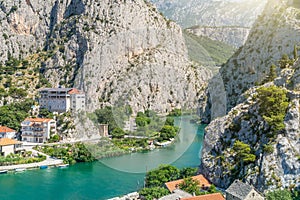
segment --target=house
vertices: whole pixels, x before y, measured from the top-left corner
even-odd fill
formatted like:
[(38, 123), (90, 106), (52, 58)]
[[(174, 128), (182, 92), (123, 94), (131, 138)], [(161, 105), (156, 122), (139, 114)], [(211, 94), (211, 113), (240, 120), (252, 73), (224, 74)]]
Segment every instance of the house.
[(16, 131), (8, 127), (4, 126), (0, 126), (0, 138), (9, 138), (11, 139), (15, 137), (16, 135)]
[(16, 140), (15, 140), (8, 138), (1, 138), (0, 141), (0, 155), (2, 156), (6, 156), (12, 153), (14, 154), (15, 153), (18, 151), (22, 150), (22, 143)]
[[(197, 180), (199, 183), (199, 187), (201, 187), (203, 189), (208, 189), (211, 185), (207, 179), (202, 175), (196, 175), (198, 176), (193, 176), (192, 178), (193, 180)], [(176, 189), (178, 189), (179, 185), (179, 184), (183, 182), (183, 179), (179, 179), (181, 180), (177, 180), (165, 183), (165, 185), (170, 192), (172, 192)]]
[(264, 200), (264, 197), (259, 193), (255, 190), (255, 188), (248, 184), (242, 182), (238, 180), (235, 180), (229, 187), (226, 191), (226, 200)]
[(45, 108), (47, 109), (51, 112), (57, 112), (61, 113), (69, 111), (75, 111), (84, 110), (85, 108), (85, 93), (75, 88), (45, 88), (39, 90), (40, 97), (39, 100), (40, 108)]
[(221, 193), (215, 193), (211, 194), (207, 194), (205, 195), (195, 196), (186, 198), (182, 198), (179, 200), (225, 200), (225, 199)]
[(22, 141), (32, 142), (37, 143), (42, 143), (48, 140), (50, 137), (52, 133), (56, 133), (56, 121), (52, 119), (42, 118), (26, 118), (21, 124), (21, 131)]
[(158, 199), (161, 200), (177, 200), (187, 197), (192, 197), (192, 195), (184, 191), (179, 189), (174, 189), (176, 190), (173, 190), (172, 194), (167, 195), (160, 198)]

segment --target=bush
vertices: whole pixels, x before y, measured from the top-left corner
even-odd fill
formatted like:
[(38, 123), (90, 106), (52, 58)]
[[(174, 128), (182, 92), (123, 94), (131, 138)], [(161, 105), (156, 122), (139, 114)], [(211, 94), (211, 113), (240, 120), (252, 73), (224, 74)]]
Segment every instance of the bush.
[(241, 161), (246, 164), (249, 163), (254, 162), (256, 158), (257, 157), (253, 154), (251, 154), (251, 149), (249, 145), (237, 140), (234, 144), (233, 149), (236, 153), (236, 159), (237, 161)]
[(177, 168), (173, 166), (169, 165), (160, 165), (158, 169), (156, 169), (149, 171), (146, 175), (146, 179), (145, 177), (146, 183), (146, 187), (161, 187), (165, 184), (164, 183), (171, 181), (176, 180), (180, 177), (180, 170)]
[(258, 95), (257, 95), (259, 106), (260, 106), (259, 111), (260, 113), (263, 117), (265, 121), (269, 124), (270, 128), (271, 131), (276, 132), (283, 130), (285, 127), (284, 123), (284, 119), (289, 103), (289, 101), (287, 95), (287, 91), (276, 86), (271, 86), (269, 87), (262, 87), (258, 89), (257, 88)]
[(112, 137), (115, 138), (123, 138), (125, 134), (126, 133), (122, 130), (124, 129), (122, 129), (118, 127), (114, 129), (111, 133)]
[(181, 116), (182, 114), (182, 113), (181, 109), (176, 109), (178, 108), (174, 109), (169, 113), (169, 116)]
[(285, 189), (286, 190), (278, 190), (270, 192), (269, 191), (266, 195), (266, 199), (269, 200), (293, 200), (291, 192)]
[(167, 189), (160, 187), (153, 187), (151, 188), (144, 188), (139, 191), (139, 194), (145, 198), (146, 200), (150, 200), (157, 199), (161, 197), (169, 194), (169, 191)]
[(274, 148), (272, 144), (268, 144), (264, 145), (263, 149), (265, 153), (270, 154), (274, 152)]

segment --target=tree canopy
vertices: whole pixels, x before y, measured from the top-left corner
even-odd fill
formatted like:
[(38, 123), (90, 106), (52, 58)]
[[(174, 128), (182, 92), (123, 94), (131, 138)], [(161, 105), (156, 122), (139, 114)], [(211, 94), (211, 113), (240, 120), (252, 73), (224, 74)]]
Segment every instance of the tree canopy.
[(289, 100), (287, 96), (287, 91), (284, 89), (280, 88), (276, 86), (271, 86), (269, 87), (262, 87), (258, 89), (257, 88), (258, 95), (257, 95), (259, 106), (260, 106), (259, 111), (261, 115), (262, 115), (264, 119), (269, 125), (272, 132), (277, 132), (285, 128), (284, 122), (284, 118), (289, 104)]

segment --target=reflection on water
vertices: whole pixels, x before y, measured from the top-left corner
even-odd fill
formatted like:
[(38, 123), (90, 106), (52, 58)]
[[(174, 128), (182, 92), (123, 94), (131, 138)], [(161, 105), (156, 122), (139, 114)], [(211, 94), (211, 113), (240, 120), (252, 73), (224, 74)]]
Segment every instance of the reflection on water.
[(157, 166), (162, 163), (169, 163), (183, 151), (181, 157), (171, 164), (181, 168), (190, 166), (195, 167), (200, 164), (199, 154), (202, 143), (204, 126), (196, 127), (198, 126), (189, 123), (189, 120), (182, 120), (181, 126), (182, 130), (180, 136), (181, 138), (177, 145), (163, 149), (159, 149), (146, 153), (137, 153), (109, 159), (106, 159), (105, 161), (124, 166), (129, 170), (136, 173), (128, 173), (123, 171), (115, 170), (105, 165), (101, 162), (84, 163), (73, 165), (66, 169), (52, 168), (44, 170), (28, 170), (23, 173), (12, 174), (12, 173), (0, 175), (0, 199), (31, 199), (101, 199), (105, 199), (135, 191), (143, 186), (145, 173), (137, 173), (133, 170), (145, 171)]

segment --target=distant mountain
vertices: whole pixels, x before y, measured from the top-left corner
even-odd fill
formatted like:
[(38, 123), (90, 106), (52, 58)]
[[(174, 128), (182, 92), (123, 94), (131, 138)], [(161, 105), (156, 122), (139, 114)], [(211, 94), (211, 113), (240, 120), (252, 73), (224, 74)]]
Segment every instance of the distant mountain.
[(198, 36), (202, 36), (210, 38), (212, 40), (216, 40), (227, 44), (233, 46), (237, 48), (243, 45), (245, 42), (247, 38), (250, 31), (250, 28), (245, 27), (229, 26), (216, 27), (200, 26), (194, 26), (185, 30), (189, 31), (188, 32)]
[(162, 0), (148, 0), (156, 5), (159, 10), (168, 18), (175, 21), (185, 28), (190, 27), (195, 25), (210, 26), (234, 26), (251, 27), (257, 17), (262, 11), (265, 5), (267, 0), (168, 0), (170, 1)]
[(213, 40), (207, 37), (203, 36), (198, 36), (194, 34), (187, 30), (184, 30), (183, 34), (185, 39), (187, 48), (188, 48), (188, 54), (191, 60), (200, 63), (205, 66), (211, 66), (213, 70), (215, 66), (219, 66), (226, 62), (234, 53), (236, 49), (234, 46), (226, 44), (226, 43), (215, 40)]

